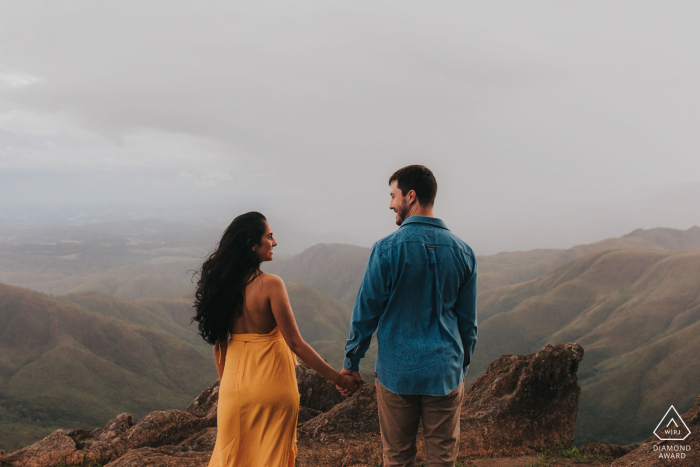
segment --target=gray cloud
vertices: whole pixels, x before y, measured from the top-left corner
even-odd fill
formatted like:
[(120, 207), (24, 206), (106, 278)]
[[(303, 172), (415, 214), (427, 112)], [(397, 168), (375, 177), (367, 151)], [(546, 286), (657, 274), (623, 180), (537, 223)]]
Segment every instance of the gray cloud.
[(675, 198), (664, 195), (700, 180), (698, 157), (698, 30), (694, 21), (700, 8), (693, 2), (482, 2), (387, 2), (370, 4), (315, 2), (229, 4), (222, 2), (95, 2), (6, 2), (0, 22), (0, 205), (71, 204), (200, 205), (228, 215), (241, 208), (269, 212), (288, 233), (310, 239), (368, 244), (395, 229), (388, 207), (387, 178), (398, 166), (422, 162), (434, 170), (440, 186), (436, 213), (479, 252), (567, 246), (657, 225), (686, 228), (700, 221), (687, 196)]

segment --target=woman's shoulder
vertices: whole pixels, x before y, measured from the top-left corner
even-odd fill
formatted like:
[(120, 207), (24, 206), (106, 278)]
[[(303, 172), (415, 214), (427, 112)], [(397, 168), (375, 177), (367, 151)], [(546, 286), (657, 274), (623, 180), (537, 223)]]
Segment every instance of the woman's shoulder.
[(284, 288), (284, 281), (278, 276), (274, 274), (266, 273), (262, 273), (260, 276), (261, 282), (264, 288), (273, 289)]
[(287, 295), (286, 288), (283, 280), (277, 275), (266, 273), (264, 273), (259, 277), (261, 285), (261, 293), (269, 299), (281, 298)]

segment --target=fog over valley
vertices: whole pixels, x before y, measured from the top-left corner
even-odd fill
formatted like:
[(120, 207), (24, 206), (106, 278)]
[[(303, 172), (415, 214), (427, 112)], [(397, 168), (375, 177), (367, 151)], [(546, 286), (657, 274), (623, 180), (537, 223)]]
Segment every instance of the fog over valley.
[(195, 223), (221, 230), (238, 214), (255, 209), (268, 216), (280, 237), (279, 251), (293, 255), (319, 242), (367, 246), (395, 229), (386, 180), (396, 168), (420, 162), (434, 170), (439, 186), (435, 212), (479, 254), (540, 248), (566, 248), (624, 234), (638, 228), (670, 227), (684, 230), (700, 222), (696, 205), (700, 195), (700, 178), (697, 101), (700, 66), (695, 49), (700, 33), (694, 21), (700, 7), (696, 3), (592, 2), (573, 4), (510, 1), (493, 4), (395, 2), (367, 5), (344, 5), (319, 2), (200, 6), (175, 0), (164, 9), (140, 2), (126, 1), (97, 7), (75, 2), (20, 2), (6, 5), (0, 18), (0, 39), (4, 45), (0, 70), (0, 224), (22, 226), (154, 218)]

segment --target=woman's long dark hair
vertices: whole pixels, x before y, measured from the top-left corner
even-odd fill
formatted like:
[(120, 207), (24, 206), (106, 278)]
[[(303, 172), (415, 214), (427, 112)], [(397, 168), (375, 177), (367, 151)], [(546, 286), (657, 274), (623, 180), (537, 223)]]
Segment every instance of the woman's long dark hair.
[(233, 320), (241, 316), (243, 312), (244, 294), (246, 286), (262, 273), (258, 256), (252, 249), (255, 245), (259, 244), (266, 228), (266, 218), (260, 212), (248, 212), (235, 218), (223, 234), (217, 246), (194, 275), (199, 274), (194, 304), (196, 315), (191, 321), (198, 321), (199, 333), (207, 343), (214, 345), (219, 341), (227, 339)]

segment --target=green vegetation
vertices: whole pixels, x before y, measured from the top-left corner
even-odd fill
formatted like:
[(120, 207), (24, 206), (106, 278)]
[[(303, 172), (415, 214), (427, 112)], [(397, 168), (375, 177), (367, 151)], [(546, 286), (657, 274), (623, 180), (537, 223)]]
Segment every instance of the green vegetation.
[[(0, 432), (1, 448), (11, 452), (42, 438), (59, 428), (95, 429), (122, 412), (129, 412), (137, 421), (153, 410), (185, 409), (199, 393), (217, 378), (211, 347), (198, 336), (195, 322), (190, 326), (193, 302), (183, 299), (155, 299), (123, 300), (97, 292), (79, 292), (56, 298), (26, 289), (0, 284)], [(344, 343), (347, 338), (350, 310), (342, 304), (303, 284), (287, 282), (287, 288), (303, 337), (337, 368), (341, 368)]]
[(568, 449), (559, 444), (554, 450), (540, 449), (534, 461), (528, 463), (523, 467), (546, 467), (559, 464), (558, 460), (564, 458), (572, 460), (574, 464), (589, 464), (593, 463), (600, 464), (610, 464), (616, 459), (609, 456), (597, 456), (586, 454), (581, 454), (576, 447)]
[[(686, 411), (696, 396), (700, 373), (695, 367), (693, 355), (700, 352), (699, 332), (700, 308), (696, 303), (699, 297), (696, 285), (700, 280), (700, 255), (691, 251), (675, 253), (662, 248), (698, 247), (698, 227), (685, 231), (654, 229), (564, 250), (538, 250), (506, 253), (478, 258), (480, 273), (479, 316), (479, 341), (467, 378), (468, 385), (484, 373), (488, 364), (503, 354), (525, 354), (538, 351), (548, 343), (579, 342), (586, 352), (579, 368), (579, 383), (582, 389), (577, 420), (577, 445), (593, 442), (604, 442), (624, 445), (646, 439), (654, 425), (672, 402)], [(369, 250), (345, 245), (317, 245), (294, 257), (278, 262), (272, 272), (307, 283), (337, 298), (355, 297)], [(373, 371), (368, 359), (361, 371), (368, 375)]]
[(479, 339), (467, 380), (468, 385), (484, 373), (488, 364), (503, 354), (525, 354), (535, 352), (548, 343), (557, 344), (575, 341), (584, 347), (585, 354), (578, 371), (581, 392), (576, 429), (576, 445), (595, 442), (625, 445), (646, 439), (659, 419), (672, 403), (682, 413), (689, 408), (697, 394), (700, 377), (695, 357), (700, 351), (700, 270), (700, 251), (632, 250), (628, 249), (592, 253), (576, 259), (553, 271), (526, 283), (486, 291), (479, 295)]
[[(488, 256), (476, 256), (479, 267), (479, 291), (525, 282), (536, 278), (572, 260), (593, 252), (615, 249), (663, 249), (676, 250), (700, 248), (700, 227), (693, 227), (687, 230), (663, 229), (637, 230), (620, 238), (612, 238), (589, 244), (580, 245), (567, 249), (541, 249), (528, 251), (506, 252)], [(304, 283), (352, 307), (367, 263), (370, 249), (346, 244), (318, 244), (294, 256), (264, 264), (264, 269), (283, 278)]]
[(119, 316), (118, 310), (125, 307), (122, 301), (110, 297), (107, 302), (114, 306), (97, 313), (76, 304), (22, 288), (0, 285), (0, 404), (7, 416), (2, 418), (0, 438), (5, 445), (0, 447), (11, 452), (47, 435), (58, 428), (94, 429), (122, 412), (129, 412), (137, 420), (154, 410), (185, 409), (199, 392), (217, 378), (209, 346), (164, 330), (176, 325), (176, 319), (169, 315), (158, 316), (143, 308), (138, 308), (146, 320), (153, 320), (152, 327)]
[(369, 256), (370, 249), (353, 245), (341, 244), (318, 244), (290, 258), (276, 260), (263, 264), (263, 270), (278, 275), (284, 279), (303, 283), (343, 303), (351, 309), (354, 304)]
[[(196, 269), (222, 232), (183, 225), (174, 230), (151, 220), (124, 225), (89, 226), (5, 233), (0, 244), (0, 282), (10, 282), (48, 293), (65, 295), (58, 298), (0, 284), (0, 433), (1, 447), (10, 453), (61, 428), (95, 428), (122, 412), (129, 412), (138, 420), (152, 410), (184, 409), (201, 390), (217, 378), (210, 349), (190, 325), (192, 284), (187, 270)], [(696, 397), (700, 374), (694, 356), (700, 353), (700, 298), (696, 283), (700, 282), (700, 255), (696, 250), (677, 253), (666, 251), (700, 247), (700, 228), (686, 230), (654, 229), (565, 250), (538, 250), (479, 257), (479, 340), (467, 379), (468, 385), (484, 372), (488, 364), (502, 354), (534, 353), (548, 343), (579, 342), (587, 352), (579, 368), (580, 399), (576, 430), (576, 445), (592, 442), (627, 444), (645, 439), (672, 402), (682, 414)], [(303, 337), (335, 367), (339, 369), (354, 301), (370, 250), (350, 245), (320, 244), (292, 257), (263, 264), (266, 270), (284, 277)], [(366, 379), (372, 381), (376, 340), (360, 367)]]
[(28, 417), (22, 417), (9, 412), (4, 406), (5, 402), (0, 400), (0, 438), (1, 442), (0, 449), (4, 449), (7, 454), (30, 444), (26, 440), (39, 440), (61, 427), (53, 423), (42, 420), (44, 414), (38, 413), (34, 418)]

